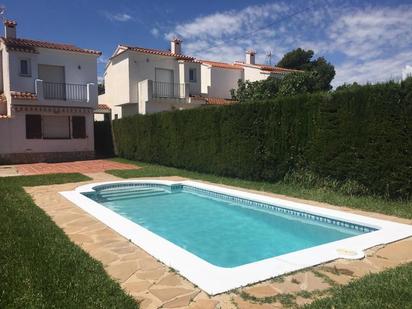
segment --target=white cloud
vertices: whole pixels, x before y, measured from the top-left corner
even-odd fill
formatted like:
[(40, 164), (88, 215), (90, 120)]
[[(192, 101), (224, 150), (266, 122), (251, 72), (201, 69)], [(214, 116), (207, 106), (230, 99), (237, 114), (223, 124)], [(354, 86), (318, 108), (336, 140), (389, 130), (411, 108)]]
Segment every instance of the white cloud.
[[(168, 39), (175, 35), (183, 37), (185, 53), (199, 58), (226, 61), (242, 60), (246, 49), (253, 48), (258, 52), (257, 61), (265, 62), (265, 51), (270, 50), (275, 57), (271, 63), (276, 63), (285, 52), (298, 47), (312, 49), (319, 55), (323, 55), (328, 59), (337, 59), (335, 66), (337, 73), (334, 85), (351, 81), (366, 82), (380, 81), (399, 76), (404, 65), (412, 63), (412, 5), (392, 6), (367, 6), (355, 7), (330, 0), (315, 0), (311, 8), (293, 16), (295, 12), (302, 11), (303, 7), (297, 3), (279, 2), (262, 5), (252, 5), (240, 10), (229, 10), (195, 18), (175, 25), (173, 29), (163, 35)], [(261, 30), (265, 25), (272, 25)]]
[(132, 20), (132, 16), (128, 15), (130, 14), (122, 13), (113, 13), (105, 11), (103, 14), (107, 19), (111, 21), (122, 22), (126, 22), (130, 20)]
[(159, 37), (160, 35), (160, 30), (156, 28), (152, 28), (150, 31), (151, 34), (155, 37)]

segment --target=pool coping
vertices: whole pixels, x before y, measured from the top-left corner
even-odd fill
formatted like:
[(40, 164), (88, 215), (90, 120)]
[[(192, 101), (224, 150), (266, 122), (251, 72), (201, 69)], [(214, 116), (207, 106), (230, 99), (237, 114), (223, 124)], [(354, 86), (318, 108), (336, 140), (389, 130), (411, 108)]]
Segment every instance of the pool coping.
[[(165, 264), (175, 269), (183, 276), (211, 295), (222, 293), (236, 288), (265, 280), (274, 277), (341, 258), (360, 258), (364, 257), (363, 250), (379, 245), (386, 244), (412, 236), (412, 226), (404, 224), (364, 216), (287, 200), (199, 182), (188, 180), (183, 181), (151, 180), (135, 180), (113, 181), (92, 183), (78, 187), (73, 191), (58, 192), (64, 197), (120, 234)], [(213, 265), (167, 240), (131, 221), (83, 195), (84, 192), (92, 192), (94, 187), (102, 185), (118, 183), (140, 183), (171, 185), (187, 185), (203, 189), (270, 204), (327, 217), (380, 229), (379, 230), (333, 242), (301, 250), (275, 257), (231, 268), (224, 268)]]

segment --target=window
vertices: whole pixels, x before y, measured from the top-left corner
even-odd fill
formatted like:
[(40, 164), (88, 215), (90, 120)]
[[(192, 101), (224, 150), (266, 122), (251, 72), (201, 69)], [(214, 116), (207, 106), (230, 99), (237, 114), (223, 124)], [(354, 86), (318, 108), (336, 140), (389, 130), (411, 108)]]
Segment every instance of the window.
[(42, 120), (41, 115), (26, 115), (26, 138), (29, 139), (41, 139), (42, 137)]
[(195, 82), (197, 81), (196, 70), (195, 68), (190, 68), (189, 71), (189, 82)]
[(86, 124), (85, 117), (83, 116), (73, 116), (72, 119), (73, 137), (74, 138), (86, 138)]
[(70, 139), (70, 118), (67, 116), (42, 116), (42, 130), (44, 139)]
[(31, 64), (30, 59), (21, 59), (20, 62), (20, 75), (23, 76), (31, 76)]

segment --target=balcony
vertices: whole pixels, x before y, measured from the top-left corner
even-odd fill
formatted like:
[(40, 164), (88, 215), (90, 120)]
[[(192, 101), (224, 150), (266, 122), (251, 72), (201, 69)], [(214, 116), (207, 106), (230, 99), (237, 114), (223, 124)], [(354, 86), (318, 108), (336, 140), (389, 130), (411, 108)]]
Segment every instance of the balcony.
[(155, 98), (172, 98), (181, 99), (186, 97), (186, 84), (182, 83), (172, 83), (153, 81), (153, 93), (152, 97)]
[(75, 84), (61, 83), (43, 82), (43, 95), (45, 99), (54, 100), (63, 100), (80, 101), (87, 102), (87, 85), (83, 84)]
[(46, 82), (42, 80), (38, 79), (35, 82), (35, 88), (37, 96), (39, 100), (68, 101), (75, 103), (84, 103), (97, 104), (97, 87), (94, 83), (80, 84), (64, 83)]

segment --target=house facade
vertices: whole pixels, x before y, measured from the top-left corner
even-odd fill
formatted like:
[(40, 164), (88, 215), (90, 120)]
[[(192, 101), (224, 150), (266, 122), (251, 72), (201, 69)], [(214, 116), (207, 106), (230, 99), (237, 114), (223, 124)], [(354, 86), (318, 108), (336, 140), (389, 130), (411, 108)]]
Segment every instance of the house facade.
[(0, 161), (5, 162), (20, 163), (24, 162), (57, 161), (94, 158), (93, 112), (98, 103), (97, 92), (97, 58), (102, 54), (97, 51), (80, 48), (72, 45), (24, 39), (17, 37), (17, 23), (13, 21), (5, 21), (5, 35), (0, 40)]
[(136, 114), (147, 114), (165, 111), (195, 108), (204, 105), (218, 105), (233, 104), (231, 97), (231, 89), (236, 89), (239, 80), (248, 80), (253, 81), (265, 79), (271, 76), (281, 77), (296, 70), (284, 69), (265, 65), (255, 64), (255, 51), (247, 51), (245, 62), (226, 63), (207, 60), (200, 60), (181, 54), (182, 40), (175, 39), (171, 41), (170, 51), (166, 51), (146, 48), (119, 45), (107, 64), (104, 76), (105, 86), (105, 94), (99, 96), (99, 103), (109, 106), (112, 111), (112, 120)]

